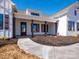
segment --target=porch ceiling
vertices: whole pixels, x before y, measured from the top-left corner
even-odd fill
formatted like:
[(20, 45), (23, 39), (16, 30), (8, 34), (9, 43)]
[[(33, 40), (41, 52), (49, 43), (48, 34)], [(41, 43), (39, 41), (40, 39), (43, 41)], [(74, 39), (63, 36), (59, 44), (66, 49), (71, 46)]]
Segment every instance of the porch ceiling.
[(38, 16), (40, 17), (36, 16), (32, 16), (28, 15), (18, 14), (16, 12), (15, 17), (16, 18), (24, 19), (28, 20), (26, 19), (30, 20), (43, 21), (52, 22), (56, 22), (56, 20), (52, 20), (48, 17)]

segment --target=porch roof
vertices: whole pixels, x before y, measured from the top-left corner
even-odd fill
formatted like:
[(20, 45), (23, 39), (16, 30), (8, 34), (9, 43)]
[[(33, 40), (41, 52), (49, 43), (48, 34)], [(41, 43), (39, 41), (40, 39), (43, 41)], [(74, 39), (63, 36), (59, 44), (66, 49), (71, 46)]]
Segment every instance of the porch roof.
[(40, 16), (33, 16), (27, 15), (16, 13), (15, 14), (15, 18), (24, 19), (28, 20), (26, 19), (30, 20), (43, 21), (52, 22), (56, 22), (56, 20), (52, 20), (48, 17)]

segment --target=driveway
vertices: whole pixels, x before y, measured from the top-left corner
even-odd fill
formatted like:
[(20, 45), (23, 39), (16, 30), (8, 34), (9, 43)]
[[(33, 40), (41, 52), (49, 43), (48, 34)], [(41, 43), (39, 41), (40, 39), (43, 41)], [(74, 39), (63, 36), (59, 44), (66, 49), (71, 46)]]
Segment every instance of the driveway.
[(18, 43), (19, 48), (24, 50), (24, 51), (35, 55), (41, 58), (46, 59), (79, 59), (79, 43), (78, 43), (71, 45), (58, 47), (54, 46), (48, 46), (39, 44), (34, 42), (29, 38), (21, 38), (20, 40), (19, 38), (17, 45)]

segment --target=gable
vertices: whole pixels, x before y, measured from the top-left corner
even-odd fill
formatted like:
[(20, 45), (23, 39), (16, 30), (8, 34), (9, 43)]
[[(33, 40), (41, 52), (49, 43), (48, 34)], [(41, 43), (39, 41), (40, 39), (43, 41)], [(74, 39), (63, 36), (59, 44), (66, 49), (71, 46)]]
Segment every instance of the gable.
[[(5, 8), (5, 12), (7, 13), (7, 12), (9, 12), (10, 10), (12, 10), (12, 6), (13, 4), (12, 4), (11, 0), (5, 0), (5, 4), (4, 4), (4, 0), (2, 0), (2, 1), (0, 0), (1, 2), (0, 2), (0, 13), (3, 13), (4, 12), (4, 8)], [(4, 6), (5, 5), (5, 6)]]
[(75, 20), (79, 19), (78, 15), (79, 17), (79, 3), (77, 3), (73, 5), (69, 10), (67, 14), (68, 18), (73, 19), (71, 20)]
[(79, 3), (77, 2), (74, 3), (66, 8), (62, 10), (51, 16), (49, 17), (51, 18), (55, 19), (53, 18), (58, 18), (63, 15), (67, 14), (68, 12), (74, 8), (77, 8), (79, 5)]

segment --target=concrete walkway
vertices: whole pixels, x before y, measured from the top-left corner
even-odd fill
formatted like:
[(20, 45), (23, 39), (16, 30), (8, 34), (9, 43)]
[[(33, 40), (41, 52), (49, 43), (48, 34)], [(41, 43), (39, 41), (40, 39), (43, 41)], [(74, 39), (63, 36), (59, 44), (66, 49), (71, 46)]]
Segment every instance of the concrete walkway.
[(35, 55), (41, 58), (48, 59), (79, 59), (79, 43), (74, 44), (72, 45), (59, 47), (51, 46), (42, 45), (34, 42), (29, 38), (21, 38), (23, 39), (19, 39), (17, 45), (18, 43), (19, 48), (24, 50), (24, 51)]

